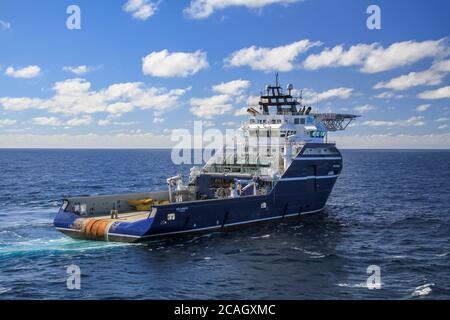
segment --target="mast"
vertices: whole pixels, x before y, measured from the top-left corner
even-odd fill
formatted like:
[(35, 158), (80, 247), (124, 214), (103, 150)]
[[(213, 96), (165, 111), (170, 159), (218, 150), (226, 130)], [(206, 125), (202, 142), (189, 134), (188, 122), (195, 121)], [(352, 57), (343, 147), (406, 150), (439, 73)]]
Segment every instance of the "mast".
[(269, 107), (276, 107), (278, 115), (282, 114), (286, 114), (297, 115), (298, 113), (297, 106), (301, 105), (296, 99), (292, 97), (291, 93), (292, 93), (293, 86), (290, 84), (287, 88), (288, 93), (286, 95), (279, 84), (279, 75), (277, 72), (276, 77), (276, 81), (275, 85), (267, 85), (266, 87), (265, 94), (261, 95), (259, 104), (261, 108), (264, 115), (269, 115)]

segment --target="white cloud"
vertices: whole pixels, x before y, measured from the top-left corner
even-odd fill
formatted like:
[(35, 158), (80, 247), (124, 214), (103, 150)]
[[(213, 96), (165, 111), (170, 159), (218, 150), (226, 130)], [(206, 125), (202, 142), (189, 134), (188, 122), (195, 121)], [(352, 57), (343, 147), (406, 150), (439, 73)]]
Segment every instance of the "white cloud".
[(283, 46), (272, 48), (262, 48), (254, 46), (248, 48), (244, 48), (233, 53), (229, 57), (225, 59), (226, 66), (231, 67), (249, 66), (252, 69), (267, 72), (279, 71), (284, 72), (290, 71), (296, 68), (295, 61), (298, 55), (306, 51), (312, 47), (320, 45), (320, 42), (312, 42), (306, 39)]
[(441, 130), (446, 128), (449, 126), (447, 125), (442, 125), (437, 128)]
[(395, 94), (392, 92), (382, 92), (374, 96), (373, 97), (373, 98), (380, 99), (401, 99), (405, 97), (404, 95), (396, 94)]
[(112, 126), (110, 125), (119, 126), (129, 126), (137, 124), (136, 122), (127, 122), (113, 121), (113, 119), (117, 116), (113, 115), (111, 115), (106, 118), (107, 119), (102, 119), (97, 122), (97, 125), (102, 126)]
[(228, 127), (232, 127), (236, 126), (236, 123), (233, 121), (229, 121), (227, 122), (223, 122), (222, 125)]
[(397, 42), (385, 48), (378, 43), (368, 44), (359, 44), (352, 46), (346, 51), (341, 44), (331, 49), (329, 48), (324, 49), (321, 53), (308, 56), (303, 63), (304, 69), (315, 70), (321, 68), (332, 67), (355, 66), (361, 66), (360, 71), (366, 73), (375, 73), (413, 64), (425, 58), (445, 56), (449, 54), (449, 49), (446, 43), (447, 39), (431, 40), (421, 42), (411, 41)]
[(367, 104), (366, 105), (358, 106), (353, 108), (356, 112), (361, 113), (365, 113), (375, 109), (375, 107), (371, 105)]
[(200, 19), (208, 17), (214, 13), (215, 11), (224, 9), (228, 7), (235, 6), (244, 6), (248, 8), (262, 8), (269, 5), (276, 4), (288, 4), (300, 1), (301, 0), (191, 0), (190, 6), (184, 10), (184, 13), (190, 17), (196, 19)]
[(326, 47), (321, 53), (309, 55), (305, 60), (303, 64), (304, 68), (310, 70), (314, 70), (328, 67), (351, 66), (361, 64), (368, 55), (376, 48), (377, 44), (358, 44), (351, 47), (346, 52), (342, 45), (338, 45), (331, 49)]
[(44, 100), (37, 98), (19, 98), (3, 97), (1, 98), (0, 99), (0, 106), (7, 110), (16, 111), (21, 111), (29, 109), (45, 109), (46, 107), (44, 104)]
[(326, 99), (335, 98), (346, 99), (350, 97), (353, 93), (353, 89), (351, 88), (340, 87), (340, 88), (331, 89), (321, 93), (319, 93), (318, 98), (319, 96), (319, 101), (328, 100)]
[(422, 99), (431, 100), (437, 99), (450, 98), (450, 86), (445, 86), (447, 87), (444, 87), (434, 90), (425, 91), (419, 94), (418, 97)]
[(443, 117), (436, 119), (435, 122), (439, 122), (438, 123), (450, 121), (450, 118), (444, 117)]
[(153, 120), (153, 123), (161, 123), (165, 122), (166, 119), (164, 118), (155, 117)]
[(76, 75), (82, 75), (87, 73), (93, 70), (89, 67), (85, 65), (80, 65), (82, 66), (72, 67), (69, 66), (63, 67), (63, 71), (71, 72), (72, 73)]
[(62, 121), (55, 117), (37, 117), (32, 119), (32, 123), (35, 125), (42, 126), (59, 126), (63, 125)]
[(15, 68), (11, 66), (7, 68), (5, 74), (8, 76), (15, 78), (23, 78), (28, 79), (36, 77), (40, 75), (41, 71), (40, 67), (35, 65), (31, 65), (33, 66), (23, 67), (25, 68), (15, 69)]
[(419, 148), (428, 149), (450, 149), (450, 136), (449, 132), (444, 134), (384, 134), (362, 135), (354, 134), (347, 136), (337, 135), (333, 135), (332, 139), (336, 141), (341, 148), (360, 149), (360, 148), (387, 149), (415, 149)]
[(123, 9), (124, 11), (132, 14), (133, 17), (140, 20), (146, 20), (155, 14), (158, 8), (159, 2), (157, 3), (147, 0), (129, 0), (124, 4)]
[(98, 120), (97, 124), (100, 126), (108, 126), (112, 124), (112, 120), (110, 119), (100, 119), (102, 120)]
[(190, 101), (191, 106), (190, 111), (198, 117), (203, 118), (210, 119), (215, 116), (224, 114), (229, 113), (232, 111), (231, 97), (227, 95), (218, 95), (205, 98), (192, 98)]
[(18, 111), (29, 109), (45, 109), (52, 113), (60, 113), (69, 115), (88, 114), (103, 112), (118, 115), (125, 113), (130, 112), (136, 108), (143, 109), (152, 109), (156, 112), (164, 112), (166, 109), (177, 105), (179, 98), (189, 89), (178, 89), (168, 90), (164, 88), (146, 87), (142, 82), (121, 83), (110, 85), (109, 87), (96, 91), (91, 89), (91, 83), (83, 79), (76, 78), (55, 83), (53, 90), (55, 93), (53, 97), (46, 99), (22, 97), (17, 98), (7, 97), (0, 97), (0, 106), (7, 110)]
[(106, 109), (107, 112), (114, 115), (119, 115), (133, 111), (135, 106), (132, 103), (128, 102), (116, 102), (118, 103), (113, 103), (107, 106)]
[(248, 106), (259, 106), (260, 98), (260, 96), (249, 96), (246, 101)]
[[(175, 142), (171, 141), (170, 136), (170, 130), (165, 130), (164, 134), (140, 133), (98, 134), (93, 133), (76, 135), (62, 134), (49, 134), (45, 135), (23, 134), (0, 134), (0, 148), (67, 148), (68, 145), (72, 148), (166, 148), (174, 146)], [(338, 134), (332, 135), (332, 140), (336, 140), (340, 148), (374, 148), (378, 149), (421, 148), (427, 149), (436, 148), (445, 148), (450, 149), (450, 133), (444, 133), (440, 134), (383, 134), (363, 135), (353, 134), (346, 136)]]
[(0, 21), (0, 29), (3, 30), (7, 30), (11, 28), (11, 24), (8, 22), (1, 20)]
[(246, 116), (248, 114), (247, 109), (248, 111), (248, 107), (245, 107), (241, 108), (235, 111), (234, 114), (236, 116)]
[(9, 126), (14, 125), (18, 122), (16, 120), (8, 119), (0, 119), (0, 127), (3, 126)]
[[(319, 102), (334, 98), (346, 99), (352, 96), (354, 89), (350, 88), (342, 87), (338, 87), (340, 88), (335, 88), (327, 90), (323, 92), (319, 93), (311, 89), (303, 89), (303, 102), (306, 104), (315, 104), (319, 99)], [(293, 95), (295, 96), (300, 94), (299, 90), (294, 90)]]
[(213, 91), (217, 92), (218, 93), (228, 95), (239, 96), (243, 94), (245, 90), (249, 88), (251, 84), (251, 82), (247, 80), (244, 80), (240, 79), (238, 80), (231, 81), (229, 82), (223, 83), (213, 86)]
[(406, 120), (397, 120), (391, 121), (377, 120), (373, 120), (365, 121), (362, 125), (373, 127), (402, 127), (417, 126), (421, 126), (425, 125), (425, 122), (423, 121), (424, 117), (420, 116), (416, 117), (412, 117)]
[(411, 41), (407, 41), (395, 43), (385, 49), (381, 47), (371, 52), (365, 61), (362, 70), (363, 72), (374, 73), (388, 70), (399, 67), (413, 64), (425, 58), (438, 56), (448, 54), (448, 48), (445, 43), (445, 40), (438, 40), (436, 41), (430, 40), (428, 41), (419, 42)]
[(212, 121), (202, 121), (203, 126), (206, 127), (215, 127), (215, 123)]
[(447, 74), (450, 73), (450, 60), (446, 60), (444, 61), (438, 61), (434, 63), (430, 69), (424, 71), (418, 72), (414, 72), (394, 78), (387, 82), (383, 82), (377, 83), (374, 87), (374, 89), (379, 89), (384, 88), (396, 90), (404, 90), (421, 85), (425, 85), (429, 86), (434, 85), (439, 85)]
[(142, 68), (145, 75), (160, 77), (186, 77), (195, 74), (203, 69), (208, 68), (207, 53), (199, 50), (193, 53), (185, 52), (174, 52), (170, 53), (168, 50), (163, 50), (158, 52), (153, 52), (143, 58), (143, 64)]
[(67, 148), (68, 145), (72, 148), (160, 148), (166, 148), (174, 145), (170, 138), (170, 135), (161, 135), (149, 133), (128, 133), (108, 134), (102, 135), (100, 134), (90, 133), (88, 134), (73, 135), (65, 134), (44, 135), (24, 134), (0, 134), (0, 148)]
[(418, 106), (414, 109), (418, 112), (423, 112), (429, 109), (432, 106), (429, 104), (423, 104)]
[(69, 126), (77, 126), (88, 125), (92, 123), (92, 118), (90, 115), (86, 115), (81, 117), (71, 119), (67, 121), (66, 125)]
[[(31, 123), (38, 126), (64, 126), (71, 127), (86, 126), (92, 123), (92, 117), (89, 115), (84, 115), (84, 116), (72, 118), (64, 122), (61, 120), (55, 117), (38, 117), (31, 119)], [(107, 125), (104, 121), (100, 120), (97, 124), (102, 126)]]

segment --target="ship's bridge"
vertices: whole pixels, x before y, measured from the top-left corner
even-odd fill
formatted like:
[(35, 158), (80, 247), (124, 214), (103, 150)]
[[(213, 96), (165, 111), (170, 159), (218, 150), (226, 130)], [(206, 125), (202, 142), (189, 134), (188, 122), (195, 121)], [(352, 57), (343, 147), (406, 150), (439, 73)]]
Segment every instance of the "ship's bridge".
[(257, 106), (250, 106), (247, 110), (249, 118), (237, 132), (233, 144), (225, 146), (223, 151), (218, 153), (205, 165), (205, 171), (212, 173), (219, 173), (230, 172), (262, 176), (280, 176), (290, 165), (292, 158), (296, 156), (306, 143), (325, 143), (327, 139), (327, 133), (331, 131), (344, 130), (357, 116), (352, 115), (329, 113), (312, 113), (312, 107), (302, 104), (302, 95), (297, 99), (292, 96), (293, 86), (288, 84), (286, 94), (278, 84), (278, 77), (275, 85), (267, 85), (263, 94), (262, 92)]
[(287, 95), (279, 84), (277, 74), (276, 85), (267, 85), (265, 89), (265, 93), (261, 93), (260, 100), (257, 106), (251, 106), (246, 110), (250, 116), (248, 122), (244, 124), (243, 128), (250, 131), (256, 131), (264, 134), (267, 130), (267, 135), (273, 137), (287, 137), (293, 134), (300, 136), (304, 135), (302, 139), (312, 142), (322, 142), (329, 131), (336, 131), (345, 130), (350, 123), (359, 116), (347, 114), (325, 113), (313, 113), (311, 106), (302, 105), (302, 92), (301, 90), (299, 100), (292, 96), (293, 86), (291, 83), (287, 87)]
[[(287, 87), (287, 95), (278, 83), (278, 77), (275, 85), (266, 85), (265, 92), (261, 94), (258, 106), (248, 108), (249, 120), (243, 125), (242, 129), (248, 131), (249, 136), (256, 136), (262, 138), (280, 138), (280, 140), (294, 136), (305, 142), (322, 142), (326, 135), (327, 127), (317, 123), (314, 116), (311, 112), (313, 108), (302, 105), (300, 96), (300, 101), (292, 96), (293, 87), (290, 83)], [(284, 145), (284, 140), (279, 142)]]

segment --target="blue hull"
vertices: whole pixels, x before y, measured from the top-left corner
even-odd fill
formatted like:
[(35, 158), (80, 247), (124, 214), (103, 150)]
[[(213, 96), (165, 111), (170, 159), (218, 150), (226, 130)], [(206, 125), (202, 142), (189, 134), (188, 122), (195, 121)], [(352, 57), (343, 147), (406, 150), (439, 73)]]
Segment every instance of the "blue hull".
[(158, 237), (198, 232), (207, 232), (252, 224), (259, 222), (304, 215), (319, 212), (323, 210), (342, 168), (342, 158), (340, 154), (336, 156), (313, 157), (301, 156), (297, 157), (269, 194), (258, 196), (248, 196), (236, 198), (219, 199), (174, 203), (158, 206), (154, 206), (155, 212), (144, 219), (133, 222), (124, 222), (116, 221), (111, 223), (99, 239), (95, 237), (88, 237), (77, 224), (80, 216), (61, 209), (55, 219), (54, 224), (57, 229), (73, 237), (112, 241), (140, 241)]

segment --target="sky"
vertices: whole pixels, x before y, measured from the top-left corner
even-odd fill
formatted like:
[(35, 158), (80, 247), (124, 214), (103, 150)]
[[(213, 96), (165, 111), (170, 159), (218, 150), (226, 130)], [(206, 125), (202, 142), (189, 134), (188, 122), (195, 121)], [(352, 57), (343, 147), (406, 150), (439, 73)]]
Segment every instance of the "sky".
[[(304, 92), (304, 101), (324, 112), (350, 113), (362, 116), (345, 131), (331, 134), (330, 139), (336, 141), (341, 148), (450, 148), (450, 18), (450, 2), (446, 0), (413, 1), (409, 0), (370, 1), (358, 0), (100, 0), (39, 0), (0, 0), (0, 148), (163, 148), (171, 146), (170, 136), (173, 129), (183, 128), (193, 130), (194, 121), (202, 120), (206, 127), (219, 129), (234, 128), (246, 119), (245, 108), (253, 103), (266, 84), (273, 83), (277, 72), (283, 86), (292, 83), (296, 89), (295, 93)], [(372, 4), (380, 9), (380, 20), (369, 10)]]

